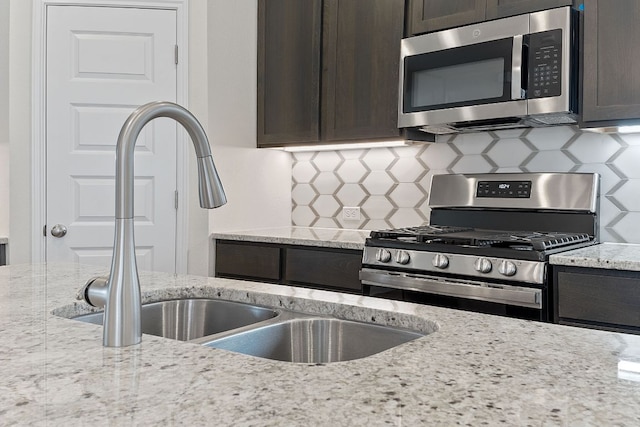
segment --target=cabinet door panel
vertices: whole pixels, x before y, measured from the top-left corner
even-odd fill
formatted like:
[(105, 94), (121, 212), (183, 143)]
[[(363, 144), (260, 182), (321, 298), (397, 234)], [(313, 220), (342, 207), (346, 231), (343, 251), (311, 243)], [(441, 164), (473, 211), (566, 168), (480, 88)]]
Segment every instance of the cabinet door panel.
[(572, 5), (572, 0), (487, 0), (486, 19), (492, 19), (499, 18), (521, 14), (559, 7)]
[(280, 248), (272, 246), (263, 246), (252, 244), (217, 241), (216, 246), (215, 262), (216, 268), (216, 275), (239, 277), (276, 281), (280, 280)]
[(322, 133), (323, 139), (328, 141), (356, 139), (398, 137), (400, 133), (397, 124), (397, 107), (400, 46), (403, 30), (404, 0), (325, 0), (323, 31), (323, 64)]
[(613, 2), (608, 1), (584, 0), (583, 107), (582, 118), (583, 122), (594, 122), (611, 120), (640, 119), (640, 55), (637, 50), (640, 43), (640, 26), (637, 21), (640, 14), (640, 3), (636, 0), (620, 0)]
[(314, 142), (319, 140), (321, 24), (322, 0), (258, 0), (258, 146), (280, 145), (284, 143), (305, 142)]
[(621, 277), (593, 274), (585, 274), (570, 272), (559, 272), (557, 287), (557, 307), (560, 323), (565, 319), (572, 321), (620, 326), (640, 327), (640, 280), (636, 278)]
[(354, 291), (360, 294), (361, 286), (359, 276), (362, 254), (358, 251), (348, 251), (334, 250), (326, 251), (314, 249), (287, 248), (284, 275), (285, 283), (293, 284), (316, 285)]
[(461, 26), (483, 21), (486, 13), (486, 0), (409, 0), (410, 9), (409, 14), (407, 36), (420, 34), (458, 26)]

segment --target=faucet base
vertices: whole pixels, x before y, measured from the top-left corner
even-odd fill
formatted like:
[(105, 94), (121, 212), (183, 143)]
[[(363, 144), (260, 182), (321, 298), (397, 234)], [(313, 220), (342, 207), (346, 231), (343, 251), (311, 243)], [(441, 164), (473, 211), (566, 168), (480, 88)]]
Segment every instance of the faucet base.
[(141, 343), (141, 300), (140, 287), (136, 264), (134, 234), (134, 219), (116, 218), (116, 225), (114, 254), (108, 284), (108, 289), (105, 307), (103, 345), (110, 347), (122, 347)]

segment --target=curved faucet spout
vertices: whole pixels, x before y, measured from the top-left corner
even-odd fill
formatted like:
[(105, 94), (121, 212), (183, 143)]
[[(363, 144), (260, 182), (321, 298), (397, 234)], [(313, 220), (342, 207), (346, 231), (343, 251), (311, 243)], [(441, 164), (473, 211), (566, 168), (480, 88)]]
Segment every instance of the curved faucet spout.
[[(89, 281), (83, 293), (85, 300), (92, 305), (105, 306), (103, 344), (109, 347), (122, 347), (137, 344), (141, 341), (141, 299), (135, 252), (134, 231), (134, 150), (136, 141), (141, 130), (150, 121), (159, 117), (173, 118), (184, 127), (192, 139), (198, 160), (200, 204), (205, 208), (216, 208), (226, 203), (226, 197), (212, 158), (209, 143), (203, 128), (194, 116), (187, 110), (176, 104), (168, 102), (151, 102), (136, 109), (126, 120), (120, 132), (117, 143), (116, 155), (116, 226), (114, 248), (110, 274), (106, 282), (107, 291), (93, 292), (89, 289), (94, 283), (101, 283), (104, 288), (104, 281)], [(89, 300), (88, 295), (93, 295)]]
[(174, 103), (161, 101), (146, 104), (138, 108), (127, 118), (119, 134), (116, 151), (116, 218), (134, 218), (133, 198), (134, 162), (135, 144), (140, 132), (147, 123), (156, 118), (163, 117), (172, 118), (181, 124), (188, 133), (193, 143), (198, 160), (200, 199), (200, 203), (203, 208), (216, 208), (226, 203), (226, 197), (212, 158), (208, 139), (202, 127), (195, 117), (186, 109)]

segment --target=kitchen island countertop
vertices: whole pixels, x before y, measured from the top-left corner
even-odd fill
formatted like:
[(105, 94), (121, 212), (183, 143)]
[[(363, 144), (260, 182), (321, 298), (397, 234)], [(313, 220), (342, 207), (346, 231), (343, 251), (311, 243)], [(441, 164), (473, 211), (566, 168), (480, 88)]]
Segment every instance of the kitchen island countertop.
[(369, 230), (304, 227), (291, 226), (287, 227), (266, 228), (225, 232), (219, 232), (211, 234), (211, 239), (218, 239), (281, 244), (300, 245), (362, 250), (366, 239), (371, 234)]
[(364, 359), (323, 365), (293, 364), (257, 358), (146, 335), (140, 345), (119, 349), (101, 347), (102, 327), (63, 318), (86, 311), (88, 306), (73, 302), (76, 291), (90, 276), (105, 274), (107, 269), (69, 264), (17, 265), (0, 267), (0, 418), (5, 425), (269, 425), (342, 426), (413, 425), (640, 425), (640, 336), (561, 326), (330, 292), (224, 279), (140, 272), (144, 301), (181, 297), (214, 297), (283, 307), (421, 329), (440, 328), (432, 334)]

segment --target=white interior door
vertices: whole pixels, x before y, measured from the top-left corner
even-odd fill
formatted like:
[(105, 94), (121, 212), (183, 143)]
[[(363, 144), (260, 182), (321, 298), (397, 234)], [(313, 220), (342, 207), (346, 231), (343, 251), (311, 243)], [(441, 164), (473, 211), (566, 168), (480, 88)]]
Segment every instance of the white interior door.
[[(115, 189), (115, 151), (118, 134), (126, 118), (136, 107), (151, 101), (177, 101), (177, 77), (175, 55), (177, 31), (176, 10), (70, 6), (49, 6), (47, 11), (46, 58), (46, 190), (47, 234), (46, 261), (109, 265), (114, 241)], [(176, 123), (168, 119), (162, 118), (151, 121), (142, 131), (136, 145), (135, 164), (135, 233), (137, 260), (140, 269), (175, 272), (176, 228)], [(57, 223), (68, 229), (63, 237), (54, 237), (50, 232)]]

